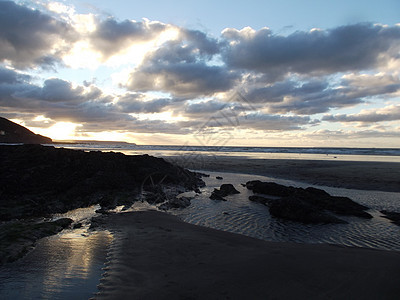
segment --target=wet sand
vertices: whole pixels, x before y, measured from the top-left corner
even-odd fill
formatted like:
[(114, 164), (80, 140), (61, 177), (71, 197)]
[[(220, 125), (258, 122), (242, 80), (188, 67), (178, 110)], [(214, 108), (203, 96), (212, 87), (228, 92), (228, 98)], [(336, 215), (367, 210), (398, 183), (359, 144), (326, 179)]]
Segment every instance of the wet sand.
[(300, 244), (267, 242), (240, 235), (184, 223), (173, 216), (154, 211), (117, 214), (106, 216), (104, 226), (114, 232), (116, 236), (105, 275), (101, 283), (97, 299), (332, 299), (397, 299), (400, 294), (400, 252), (349, 248), (320, 244)]
[(250, 174), (267, 176), (304, 182), (309, 184), (322, 185), (342, 188), (396, 192), (400, 192), (400, 163), (388, 162), (367, 162), (345, 161), (299, 160), (283, 159), (250, 159), (238, 157), (216, 156), (182, 157), (166, 157), (167, 160), (174, 162), (190, 169), (197, 170), (230, 172)]

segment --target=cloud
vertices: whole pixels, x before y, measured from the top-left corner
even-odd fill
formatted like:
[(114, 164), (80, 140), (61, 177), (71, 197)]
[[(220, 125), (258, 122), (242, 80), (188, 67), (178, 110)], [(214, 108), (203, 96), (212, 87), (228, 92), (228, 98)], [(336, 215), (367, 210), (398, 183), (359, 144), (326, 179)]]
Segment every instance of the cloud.
[(185, 114), (194, 115), (208, 115), (216, 113), (221, 110), (227, 107), (227, 103), (222, 102), (214, 100), (210, 100), (208, 101), (204, 101), (196, 103), (188, 104), (186, 104), (184, 110)]
[(108, 58), (113, 55), (136, 43), (144, 42), (153, 39), (169, 26), (159, 22), (151, 22), (147, 20), (140, 22), (130, 20), (126, 20), (119, 22), (113, 18), (110, 17), (105, 20), (97, 20), (96, 30), (91, 33), (89, 37), (90, 42), (94, 50), (102, 53), (103, 58)]
[(126, 93), (125, 95), (118, 97), (118, 101), (116, 105), (121, 112), (128, 113), (158, 113), (164, 110), (172, 103), (172, 99), (168, 98), (163, 98), (148, 100), (145, 99), (145, 95), (141, 94)]
[(169, 93), (177, 97), (199, 97), (229, 90), (233, 87), (235, 81), (239, 79), (239, 75), (223, 66), (210, 65), (209, 62), (212, 58), (219, 50), (219, 43), (214, 39), (207, 37), (204, 33), (197, 31), (181, 29), (178, 39), (168, 41), (159, 48), (147, 54), (142, 64), (135, 69), (131, 74), (126, 87), (131, 90), (144, 92), (147, 91), (160, 91)]
[(131, 90), (144, 92), (149, 91), (159, 91), (171, 93), (173, 96), (182, 97), (199, 97), (229, 90), (234, 86), (234, 83), (238, 76), (229, 72), (224, 68), (216, 66), (209, 66), (202, 62), (197, 62), (193, 63), (161, 64), (150, 64), (146, 66), (142, 66), (137, 70), (132, 73), (127, 84), (127, 88)]
[(311, 124), (315, 124), (315, 121), (311, 121), (310, 117), (306, 116), (292, 116), (276, 115), (256, 113), (248, 114), (239, 120), (241, 128), (249, 128), (257, 130), (270, 131), (279, 131), (298, 130), (303, 129), (302, 126)]
[(69, 49), (69, 43), (75, 40), (74, 31), (70, 25), (55, 19), (37, 10), (33, 10), (10, 1), (0, 1), (0, 61), (6, 61), (16, 68), (24, 69), (36, 66), (47, 67), (51, 67), (61, 61), (61, 56)]
[(400, 105), (391, 105), (387, 107), (374, 110), (364, 110), (357, 114), (345, 114), (329, 115), (325, 115), (322, 119), (323, 121), (336, 122), (352, 122), (373, 123), (391, 121), (396, 121), (400, 120)]
[(400, 26), (389, 27), (381, 25), (360, 24), (339, 27), (329, 30), (312, 30), (308, 32), (296, 32), (288, 36), (274, 35), (267, 27), (257, 31), (250, 28), (239, 30), (231, 28), (223, 30), (223, 37), (228, 41), (223, 53), (223, 59), (230, 68), (239, 69), (244, 69), (267, 74), (271, 81), (280, 80), (289, 73), (308, 74), (330, 74), (342, 72), (372, 69), (383, 63), (387, 63), (387, 59), (393, 58), (398, 59), (398, 47), (400, 39)]

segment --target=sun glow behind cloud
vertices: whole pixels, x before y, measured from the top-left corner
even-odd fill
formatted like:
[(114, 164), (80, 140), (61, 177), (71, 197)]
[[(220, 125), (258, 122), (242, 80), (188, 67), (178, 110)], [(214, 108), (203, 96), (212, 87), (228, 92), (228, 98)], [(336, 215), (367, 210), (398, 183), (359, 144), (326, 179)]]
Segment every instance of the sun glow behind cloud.
[(76, 138), (76, 131), (79, 127), (83, 126), (82, 125), (70, 122), (58, 122), (53, 125), (47, 128), (33, 127), (30, 128), (36, 132), (36, 133), (47, 136), (53, 139), (54, 140), (72, 140)]

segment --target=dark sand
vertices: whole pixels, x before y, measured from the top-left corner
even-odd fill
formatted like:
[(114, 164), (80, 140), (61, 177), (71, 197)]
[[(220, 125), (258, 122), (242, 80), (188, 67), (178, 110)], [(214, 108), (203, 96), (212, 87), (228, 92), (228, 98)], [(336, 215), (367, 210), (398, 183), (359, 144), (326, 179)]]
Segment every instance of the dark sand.
[(400, 252), (360, 249), (326, 245), (279, 243), (267, 242), (240, 235), (215, 230), (185, 223), (172, 216), (157, 211), (118, 214), (106, 216), (105, 226), (117, 234), (110, 255), (110, 261), (100, 287), (100, 292), (95, 298), (102, 299), (400, 299)]
[(300, 181), (311, 184), (322, 185), (345, 188), (367, 190), (373, 190), (393, 192), (400, 192), (400, 163), (388, 162), (366, 162), (344, 161), (301, 160), (279, 159), (250, 159), (237, 157), (217, 156), (200, 156), (192, 157), (166, 157), (166, 159), (177, 163), (190, 169), (199, 170), (244, 173), (249, 174), (269, 176), (279, 178)]

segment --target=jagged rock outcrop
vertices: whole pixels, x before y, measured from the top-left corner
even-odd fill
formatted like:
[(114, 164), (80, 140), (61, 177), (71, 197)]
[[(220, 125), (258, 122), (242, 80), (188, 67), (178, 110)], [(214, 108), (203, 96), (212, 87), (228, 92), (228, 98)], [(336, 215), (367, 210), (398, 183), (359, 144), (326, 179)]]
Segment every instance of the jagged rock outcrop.
[(5, 145), (0, 145), (0, 216), (0, 220), (7, 220), (35, 216), (42, 216), (52, 213), (60, 213), (76, 208), (98, 204), (106, 208), (130, 204), (139, 199), (139, 194), (145, 190), (150, 190), (155, 185), (159, 184), (181, 187), (175, 190), (193, 190), (204, 183), (196, 174), (167, 162), (163, 159), (146, 155), (128, 156), (120, 153), (92, 151), (88, 152), (37, 145), (21, 145), (17, 146)]
[(49, 144), (53, 142), (50, 138), (34, 133), (26, 128), (20, 125), (1, 117), (0, 118), (0, 143), (13, 143), (36, 144)]
[(246, 183), (246, 187), (255, 193), (277, 197), (273, 199), (258, 195), (249, 196), (249, 200), (265, 204), (269, 207), (271, 215), (277, 217), (294, 221), (306, 223), (346, 223), (335, 215), (352, 216), (368, 219), (373, 217), (365, 211), (368, 207), (361, 205), (346, 197), (342, 197), (332, 196), (323, 190), (311, 187), (305, 189), (285, 186), (271, 182), (256, 181), (250, 181)]
[(222, 184), (220, 187), (220, 189), (214, 189), (214, 190), (210, 196), (210, 199), (215, 200), (227, 201), (223, 198), (229, 195), (237, 194), (241, 193), (240, 192), (236, 190), (236, 188), (231, 184)]

